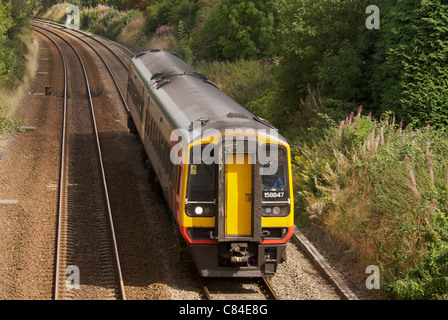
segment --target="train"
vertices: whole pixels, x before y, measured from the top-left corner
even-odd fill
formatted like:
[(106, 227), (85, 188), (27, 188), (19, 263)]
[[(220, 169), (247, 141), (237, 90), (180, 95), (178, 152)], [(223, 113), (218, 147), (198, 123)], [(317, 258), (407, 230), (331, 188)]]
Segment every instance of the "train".
[(285, 256), (286, 245), (294, 231), (294, 214), (290, 146), (270, 122), (253, 114), (232, 99), (204, 75), (196, 71), (175, 53), (161, 50), (150, 50), (141, 53), (132, 58), (129, 69), (126, 100), (128, 105), (128, 129), (138, 138), (141, 148), (141, 156), (147, 167), (148, 180), (159, 189), (166, 203), (173, 222), (172, 232), (175, 246), (179, 256), (189, 256), (202, 277), (268, 277), (274, 275)]

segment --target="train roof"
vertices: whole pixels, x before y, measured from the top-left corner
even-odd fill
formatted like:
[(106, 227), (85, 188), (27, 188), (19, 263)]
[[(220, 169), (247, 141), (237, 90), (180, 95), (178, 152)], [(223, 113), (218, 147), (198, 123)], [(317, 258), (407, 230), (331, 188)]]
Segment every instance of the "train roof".
[[(144, 84), (149, 90), (151, 95), (158, 103), (173, 128), (179, 128), (192, 131), (193, 122), (198, 121), (202, 123), (202, 132), (212, 128), (222, 132), (226, 129), (240, 129), (244, 130), (251, 129), (255, 130), (264, 129), (268, 134), (270, 129), (276, 129), (266, 120), (255, 116), (224, 93), (212, 82), (203, 75), (197, 72), (174, 53), (160, 50), (152, 50), (141, 53), (132, 59), (131, 63), (134, 69), (138, 73)], [(278, 135), (279, 140), (287, 141)], [(192, 137), (193, 141), (198, 137)]]

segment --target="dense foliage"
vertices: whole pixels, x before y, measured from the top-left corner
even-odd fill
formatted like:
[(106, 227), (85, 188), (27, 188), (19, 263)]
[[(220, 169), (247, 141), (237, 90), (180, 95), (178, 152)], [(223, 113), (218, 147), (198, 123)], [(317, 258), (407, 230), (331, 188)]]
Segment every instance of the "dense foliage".
[(296, 112), (299, 119), (304, 111), (299, 101), (307, 92), (308, 85), (315, 89), (319, 88), (323, 103), (338, 115), (355, 110), (360, 103), (377, 115), (387, 110), (394, 110), (399, 118), (410, 124), (419, 127), (429, 123), (436, 126), (447, 126), (448, 69), (446, 60), (448, 47), (448, 3), (441, 1), (407, 1), (385, 0), (377, 1), (380, 10), (381, 26), (379, 30), (365, 28), (365, 21), (368, 16), (364, 11), (370, 2), (361, 0), (340, 1), (328, 0), (319, 1), (305, 0), (298, 1), (287, 0), (280, 3), (279, 10), (281, 18), (277, 46), (281, 59), (276, 89), (267, 92), (265, 97), (251, 105), (252, 109), (264, 112), (266, 117), (272, 117), (278, 126), (282, 124), (281, 115), (287, 112)]
[(446, 128), (448, 124), (448, 7), (447, 1), (413, 1), (409, 0), (399, 1), (383, 0), (385, 10), (382, 20), (382, 26), (379, 32), (378, 39), (375, 43), (375, 52), (372, 72), (372, 96), (374, 100), (373, 107), (382, 110), (386, 108), (395, 110), (406, 122), (418, 127), (430, 124)]
[(23, 0), (12, 1), (10, 0), (0, 0), (0, 87), (14, 88), (21, 80), (26, 72), (26, 61), (25, 56), (27, 53), (27, 48), (22, 37), (24, 29), (27, 29), (29, 25), (29, 17), (31, 9), (31, 1)]
[(207, 28), (203, 33), (212, 32), (207, 38), (215, 44), (207, 54), (207, 59), (226, 59), (233, 60), (241, 58), (252, 58), (269, 57), (274, 53), (272, 48), (275, 31), (276, 19), (276, 1), (270, 0), (253, 0), (249, 1), (229, 0), (222, 0), (212, 11), (207, 22)]
[(390, 114), (386, 114), (381, 121), (360, 114), (347, 117), (340, 125), (323, 116), (323, 123), (294, 141), (295, 188), (298, 201), (310, 219), (326, 226), (337, 239), (343, 240), (358, 257), (362, 266), (377, 265), (381, 267), (381, 287), (393, 297), (405, 299), (448, 299), (447, 255), (448, 239), (448, 133), (431, 127), (414, 130), (403, 129)]

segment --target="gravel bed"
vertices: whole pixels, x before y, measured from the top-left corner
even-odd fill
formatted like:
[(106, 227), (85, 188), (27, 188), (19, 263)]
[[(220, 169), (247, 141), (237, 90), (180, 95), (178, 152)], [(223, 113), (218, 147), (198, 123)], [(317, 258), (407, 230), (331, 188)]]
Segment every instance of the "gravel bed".
[(277, 272), (271, 279), (272, 285), (281, 300), (340, 300), (341, 298), (337, 293), (335, 288), (328, 282), (305, 255), (292, 241), (287, 243), (287, 260), (282, 263), (278, 268)]
[[(17, 108), (18, 117), (26, 120), (26, 126), (35, 126), (36, 130), (12, 134), (8, 138), (0, 157), (0, 199), (19, 200), (17, 205), (0, 206), (0, 299), (52, 299), (52, 291), (56, 229), (57, 195), (57, 188), (59, 164), (60, 132), (62, 115), (60, 94), (62, 90), (59, 83), (62, 78), (60, 59), (56, 50), (48, 40), (37, 35), (39, 49), (34, 59), (39, 61), (38, 71), (45, 71), (49, 74), (36, 75), (33, 83)], [(45, 86), (51, 86), (54, 94), (50, 96), (35, 94), (45, 92)], [(51, 60), (39, 60), (43, 58)]]

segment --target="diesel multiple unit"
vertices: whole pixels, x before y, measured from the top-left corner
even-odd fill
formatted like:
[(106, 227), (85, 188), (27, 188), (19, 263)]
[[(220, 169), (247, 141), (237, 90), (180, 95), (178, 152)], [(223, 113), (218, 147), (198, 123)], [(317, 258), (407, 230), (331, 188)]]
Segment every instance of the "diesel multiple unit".
[(129, 108), (128, 126), (141, 142), (143, 156), (148, 165), (148, 174), (150, 181), (160, 187), (173, 217), (175, 240), (179, 249), (187, 249), (201, 275), (207, 277), (252, 277), (273, 275), (282, 259), (286, 244), (293, 232), (293, 200), (291, 170), (290, 148), (286, 140), (278, 134), (269, 122), (253, 115), (225, 94), (203, 75), (195, 71), (174, 53), (157, 50), (152, 50), (138, 55), (132, 59), (129, 72), (127, 101)]

